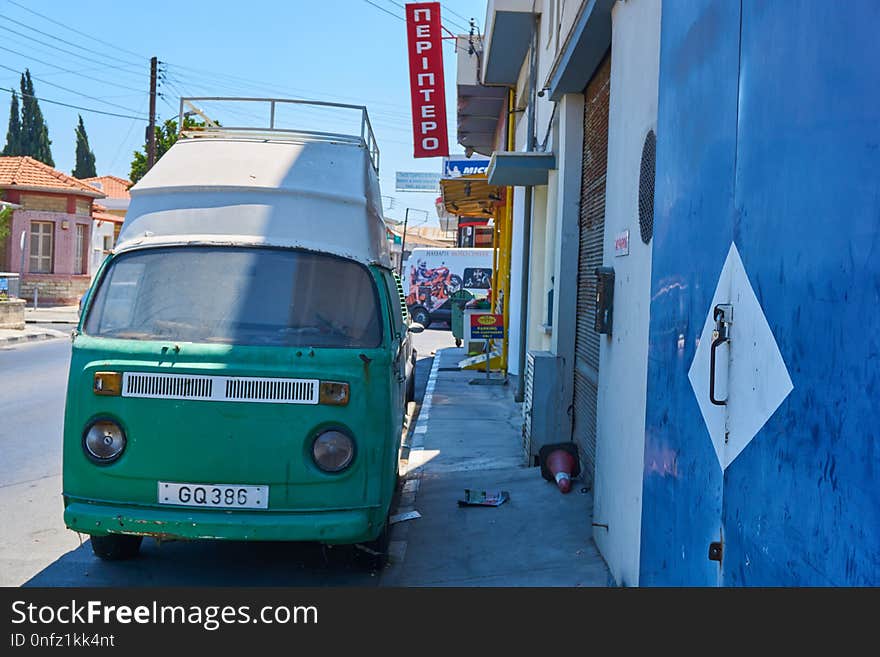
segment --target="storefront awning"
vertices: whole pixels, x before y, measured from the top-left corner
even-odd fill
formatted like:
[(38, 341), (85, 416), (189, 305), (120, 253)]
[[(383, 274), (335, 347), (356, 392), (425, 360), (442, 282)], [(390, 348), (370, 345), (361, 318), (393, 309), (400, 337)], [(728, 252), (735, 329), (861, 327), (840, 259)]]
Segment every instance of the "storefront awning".
[(566, 43), (559, 51), (552, 65), (545, 86), (549, 91), (549, 100), (558, 101), (567, 93), (582, 93), (595, 70), (602, 61), (611, 43), (612, 21), (611, 15), (615, 0), (592, 0), (582, 4)]
[(495, 209), (503, 200), (503, 189), (495, 185), (489, 184), (485, 175), (477, 175), (475, 176), (464, 176), (456, 178), (441, 179), (440, 183), (443, 202), (447, 213), (461, 217), (470, 217), (487, 218), (494, 215)]
[(520, 152), (498, 151), (492, 155), (487, 171), (487, 181), (494, 185), (517, 186), (524, 186), (547, 185), (549, 170), (556, 168), (554, 153), (540, 152)]
[(458, 53), (457, 76), (457, 139), (460, 144), (488, 157), (495, 148), (499, 123), (506, 109), (508, 92), (506, 87), (483, 86), (479, 78), (480, 44), (468, 36), (459, 36), (456, 49)]
[(516, 85), (536, 24), (535, 3), (531, 0), (489, 0), (487, 9), (486, 32), (483, 40), (484, 48), (482, 67), (482, 80), (484, 84), (495, 85)]

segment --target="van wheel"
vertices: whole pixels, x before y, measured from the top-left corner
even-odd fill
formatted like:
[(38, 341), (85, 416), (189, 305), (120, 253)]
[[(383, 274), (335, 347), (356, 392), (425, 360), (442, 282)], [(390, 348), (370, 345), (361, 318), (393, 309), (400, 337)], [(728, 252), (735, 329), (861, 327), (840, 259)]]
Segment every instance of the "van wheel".
[(405, 398), (406, 404), (415, 400), (415, 372), (414, 369), (407, 382), (406, 389)]
[(355, 545), (357, 559), (363, 568), (375, 571), (383, 569), (388, 562), (388, 551), (390, 543), (390, 514), (385, 520), (383, 527), (377, 538), (371, 541)]
[(94, 554), (104, 561), (113, 561), (129, 559), (134, 557), (138, 554), (142, 541), (143, 537), (131, 535), (110, 534), (105, 536), (91, 536), (90, 540)]
[(413, 321), (420, 324), (426, 328), (430, 326), (431, 321), (430, 314), (424, 307), (418, 306), (413, 309), (412, 313), (412, 317)]

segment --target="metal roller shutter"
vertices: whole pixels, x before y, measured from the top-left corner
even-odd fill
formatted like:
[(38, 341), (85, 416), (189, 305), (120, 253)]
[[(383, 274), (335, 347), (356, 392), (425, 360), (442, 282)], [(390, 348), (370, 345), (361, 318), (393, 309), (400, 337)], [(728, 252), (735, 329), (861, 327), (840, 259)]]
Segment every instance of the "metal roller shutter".
[(603, 253), (610, 87), (610, 52), (602, 62), (585, 89), (584, 136), (579, 226), (580, 230), (578, 276), (577, 320), (575, 344), (573, 439), (579, 444), (585, 481), (592, 485), (595, 466), (599, 356), (599, 335), (595, 330), (596, 268), (602, 265)]

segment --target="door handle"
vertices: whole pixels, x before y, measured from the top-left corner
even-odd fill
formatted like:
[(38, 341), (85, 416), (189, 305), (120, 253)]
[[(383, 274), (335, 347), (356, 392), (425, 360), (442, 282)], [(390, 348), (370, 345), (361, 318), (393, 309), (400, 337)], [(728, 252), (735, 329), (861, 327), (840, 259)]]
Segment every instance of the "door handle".
[(711, 345), (710, 358), (710, 367), (709, 396), (712, 404), (722, 406), (727, 404), (727, 400), (719, 400), (715, 398), (716, 358), (716, 351), (718, 346), (728, 341), (728, 339), (718, 335), (713, 341)]
[(713, 315), (716, 322), (716, 328), (713, 332), (713, 340), (711, 344), (710, 355), (709, 392), (709, 396), (711, 404), (722, 406), (727, 404), (727, 399), (720, 400), (715, 397), (716, 363), (716, 352), (718, 347), (725, 343), (730, 342), (729, 331), (730, 324), (732, 324), (732, 305), (728, 304), (720, 304), (715, 307)]

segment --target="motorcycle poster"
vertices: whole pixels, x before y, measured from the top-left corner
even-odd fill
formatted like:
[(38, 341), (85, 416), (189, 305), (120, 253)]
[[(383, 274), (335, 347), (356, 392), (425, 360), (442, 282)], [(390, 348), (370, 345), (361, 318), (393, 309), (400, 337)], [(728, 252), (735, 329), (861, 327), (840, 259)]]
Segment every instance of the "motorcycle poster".
[(424, 260), (420, 259), (416, 264), (410, 266), (410, 281), (409, 294), (405, 300), (409, 306), (421, 305), (429, 312), (433, 312), (447, 302), (450, 296), (462, 288), (463, 284), (462, 277), (451, 272), (444, 262), (433, 268), (428, 268)]

